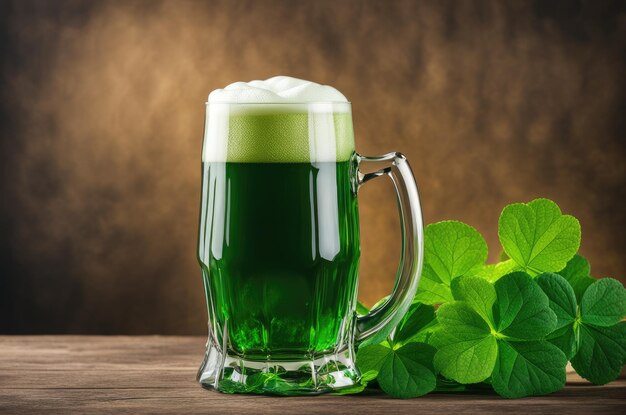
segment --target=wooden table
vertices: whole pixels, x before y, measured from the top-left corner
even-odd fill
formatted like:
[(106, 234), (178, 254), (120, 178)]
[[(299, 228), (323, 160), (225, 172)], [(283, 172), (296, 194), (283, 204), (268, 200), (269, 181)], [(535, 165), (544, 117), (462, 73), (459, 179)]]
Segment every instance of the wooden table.
[(131, 413), (237, 414), (290, 413), (331, 414), (335, 413), (370, 414), (478, 413), (483, 414), (537, 413), (552, 414), (560, 413), (575, 414), (623, 413), (626, 409), (626, 382), (624, 378), (602, 387), (593, 386), (574, 375), (569, 376), (567, 388), (549, 396), (510, 400), (503, 399), (491, 393), (477, 394), (462, 393), (450, 394), (436, 393), (416, 399), (396, 400), (383, 395), (355, 396), (272, 397), (240, 395), (226, 395), (202, 389), (195, 381), (195, 373), (203, 353), (204, 339), (199, 337), (137, 336), (0, 336), (0, 413), (16, 414)]

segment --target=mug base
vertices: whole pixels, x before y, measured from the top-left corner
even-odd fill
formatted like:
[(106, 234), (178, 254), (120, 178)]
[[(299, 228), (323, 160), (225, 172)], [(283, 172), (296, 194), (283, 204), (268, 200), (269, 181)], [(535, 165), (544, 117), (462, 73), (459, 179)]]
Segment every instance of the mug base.
[(353, 354), (349, 349), (316, 357), (310, 360), (284, 362), (272, 360), (265, 361), (247, 360), (239, 356), (224, 354), (215, 346), (209, 343), (205, 357), (198, 372), (197, 379), (204, 388), (216, 390), (225, 393), (239, 393), (285, 395), (313, 395), (340, 390), (358, 384), (360, 376), (353, 359)]

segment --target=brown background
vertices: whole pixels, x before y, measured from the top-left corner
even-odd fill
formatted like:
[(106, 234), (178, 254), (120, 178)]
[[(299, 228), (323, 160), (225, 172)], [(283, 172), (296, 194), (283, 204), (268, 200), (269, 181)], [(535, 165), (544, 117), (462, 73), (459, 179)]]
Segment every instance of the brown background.
[[(556, 200), (565, 212), (578, 216), (583, 226), (582, 253), (590, 259), (595, 276), (626, 276), (624, 195), (626, 182), (625, 145), (626, 3), (594, 1), (522, 2), (296, 1), (119, 1), (115, 2), (37, 1), (4, 1), (0, 7), (2, 138), (1, 145), (0, 332), (17, 333), (205, 333), (206, 314), (195, 250), (200, 181), (200, 153), (206, 93), (232, 82), (286, 74), (336, 86), (353, 102), (358, 151), (371, 155), (399, 149), (409, 157), (420, 185), (426, 222), (457, 218), (475, 226), (489, 241), (491, 261), (500, 254), (495, 225), (503, 205), (542, 196)], [(369, 304), (390, 290), (398, 256), (398, 220), (389, 184), (382, 181), (363, 188), (361, 202), (363, 248), (360, 297)]]

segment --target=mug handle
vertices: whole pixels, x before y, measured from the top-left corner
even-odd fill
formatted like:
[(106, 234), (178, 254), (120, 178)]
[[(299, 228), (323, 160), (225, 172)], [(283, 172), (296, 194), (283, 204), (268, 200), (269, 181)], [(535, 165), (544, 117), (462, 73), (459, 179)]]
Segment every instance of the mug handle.
[[(356, 342), (361, 345), (374, 344), (380, 343), (388, 337), (406, 313), (414, 298), (422, 270), (424, 246), (423, 221), (418, 190), (413, 173), (405, 156), (397, 151), (380, 156), (368, 157), (356, 154), (356, 190), (372, 179), (383, 176), (388, 176), (395, 187), (400, 218), (401, 234), (401, 252), (400, 261), (393, 290), (389, 297), (379, 306), (370, 311), (367, 315), (356, 317)], [(361, 168), (370, 165), (379, 169), (369, 173), (362, 173)]]

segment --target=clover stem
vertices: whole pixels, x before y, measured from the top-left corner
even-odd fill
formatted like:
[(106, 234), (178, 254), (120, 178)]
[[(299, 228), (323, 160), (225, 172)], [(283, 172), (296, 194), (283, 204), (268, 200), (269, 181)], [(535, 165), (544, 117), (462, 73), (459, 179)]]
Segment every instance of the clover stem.
[(573, 324), (574, 331), (577, 332), (578, 328), (582, 323), (582, 319), (580, 307), (577, 307), (577, 314)]

